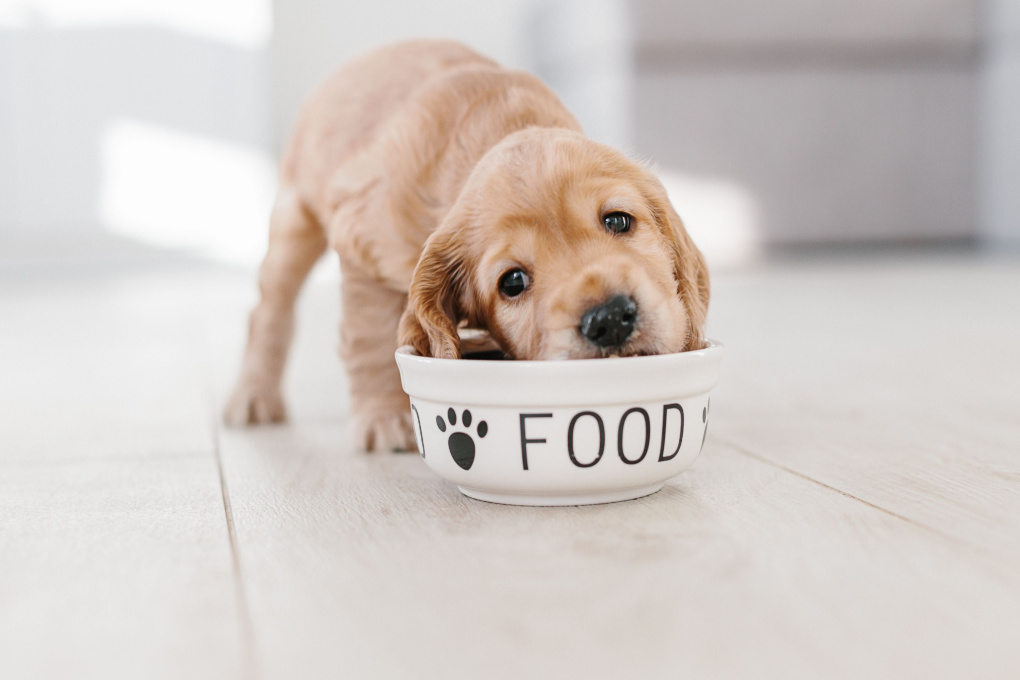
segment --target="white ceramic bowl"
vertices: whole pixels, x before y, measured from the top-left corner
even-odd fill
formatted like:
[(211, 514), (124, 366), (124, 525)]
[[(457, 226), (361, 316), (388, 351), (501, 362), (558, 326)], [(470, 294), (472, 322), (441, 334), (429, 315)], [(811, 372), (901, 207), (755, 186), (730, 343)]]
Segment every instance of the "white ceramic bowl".
[(395, 352), (403, 387), (411, 399), (412, 418), (419, 450), (428, 466), (468, 496), (485, 501), (524, 505), (578, 505), (622, 501), (657, 492), (665, 481), (692, 465), (703, 445), (709, 416), (709, 393), (716, 383), (724, 347), (711, 341), (705, 349), (675, 354), (640, 357), (561, 361), (513, 361), (422, 358), (405, 346)]

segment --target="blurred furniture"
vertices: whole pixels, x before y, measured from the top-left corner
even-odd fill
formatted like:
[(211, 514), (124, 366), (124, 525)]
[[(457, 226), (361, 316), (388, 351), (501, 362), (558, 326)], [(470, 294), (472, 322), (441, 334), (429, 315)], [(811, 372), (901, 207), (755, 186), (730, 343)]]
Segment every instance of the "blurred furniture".
[(968, 239), (977, 235), (975, 178), (980, 39), (977, 0), (842, 0), (820, 3), (809, 0), (777, 0), (763, 4), (754, 0), (601, 0), (597, 3), (557, 2), (545, 8), (536, 22), (535, 50), (542, 75), (560, 92), (594, 137), (629, 148), (667, 169), (695, 179), (721, 179), (739, 186), (754, 202), (760, 238), (769, 243)]
[(1020, 44), (1020, 0), (987, 0), (983, 6), (985, 41), (982, 51), (981, 107), (979, 185), (978, 202), (980, 223), (988, 240), (994, 243), (1020, 245), (1020, 124)]

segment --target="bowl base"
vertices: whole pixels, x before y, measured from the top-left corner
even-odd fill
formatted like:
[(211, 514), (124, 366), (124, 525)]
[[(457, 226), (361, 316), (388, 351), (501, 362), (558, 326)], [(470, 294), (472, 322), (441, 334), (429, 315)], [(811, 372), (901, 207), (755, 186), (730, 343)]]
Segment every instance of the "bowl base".
[(634, 499), (650, 495), (661, 489), (664, 483), (658, 482), (653, 484), (634, 488), (594, 492), (534, 494), (500, 492), (461, 486), (457, 486), (464, 495), (475, 499), (492, 503), (531, 506), (573, 506), (610, 503)]

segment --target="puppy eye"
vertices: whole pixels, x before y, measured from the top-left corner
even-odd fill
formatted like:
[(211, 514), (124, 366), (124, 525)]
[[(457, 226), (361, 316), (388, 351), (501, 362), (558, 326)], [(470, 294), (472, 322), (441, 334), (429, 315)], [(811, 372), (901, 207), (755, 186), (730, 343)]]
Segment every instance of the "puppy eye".
[(607, 214), (603, 218), (603, 223), (608, 232), (615, 233), (623, 233), (629, 231), (631, 224), (631, 216), (622, 212), (615, 212)]
[(530, 283), (530, 279), (526, 273), (521, 269), (514, 269), (505, 273), (499, 280), (499, 289), (505, 296), (513, 298), (518, 296), (523, 293)]

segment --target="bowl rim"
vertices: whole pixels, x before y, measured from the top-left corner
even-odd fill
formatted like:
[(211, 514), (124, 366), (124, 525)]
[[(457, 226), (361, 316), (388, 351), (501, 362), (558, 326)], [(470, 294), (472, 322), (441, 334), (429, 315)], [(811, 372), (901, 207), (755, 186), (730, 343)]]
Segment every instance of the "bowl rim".
[(709, 392), (716, 384), (724, 347), (720, 341), (708, 339), (705, 348), (677, 353), (632, 357), (540, 361), (510, 361), (447, 359), (417, 356), (409, 345), (398, 348), (395, 353), (403, 388), (413, 398), (454, 404), (502, 406), (562, 406), (642, 403), (680, 399)]

